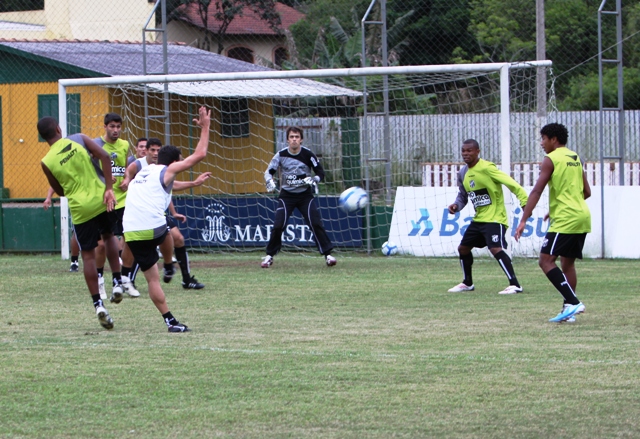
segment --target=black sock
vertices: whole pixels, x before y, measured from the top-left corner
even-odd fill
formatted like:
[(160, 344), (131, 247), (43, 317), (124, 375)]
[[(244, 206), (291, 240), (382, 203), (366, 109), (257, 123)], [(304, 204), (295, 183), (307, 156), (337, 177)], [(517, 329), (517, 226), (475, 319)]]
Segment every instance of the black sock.
[(178, 322), (173, 316), (171, 312), (170, 311), (162, 315), (163, 318), (167, 326), (170, 326), (178, 324)]
[(511, 260), (507, 253), (503, 250), (493, 256), (498, 262), (501, 267), (507, 276), (510, 284), (515, 286), (520, 287), (520, 285), (517, 280), (512, 264)]
[(104, 267), (99, 267), (101, 268), (97, 268), (97, 272), (99, 277), (103, 277), (104, 273)]
[(113, 283), (114, 287), (116, 284), (122, 284), (121, 276), (121, 272), (114, 272), (112, 273), (113, 277)]
[(564, 299), (564, 303), (567, 303), (572, 305), (576, 305), (580, 303), (575, 293), (569, 284), (564, 274), (559, 267), (556, 267), (545, 274), (554, 286), (562, 295)]
[(186, 247), (182, 247), (178, 248), (174, 248), (177, 261), (180, 267), (183, 279), (184, 282), (188, 282), (190, 279), (189, 261), (186, 249)]
[(129, 267), (121, 266), (121, 276), (131, 277), (128, 275), (130, 275), (131, 267)]
[(71, 259), (71, 263), (78, 263), (79, 257), (77, 256), (73, 256), (72, 254)]
[(101, 299), (99, 294), (95, 294), (97, 295), (92, 295), (92, 299), (93, 301), (94, 307), (103, 306), (103, 303)]
[(473, 257), (472, 253), (468, 254), (460, 257), (460, 262), (464, 277), (463, 282), (465, 285), (469, 286), (473, 285), (472, 277), (472, 273)]
[(130, 276), (129, 276), (132, 283), (134, 283), (137, 275), (140, 268), (139, 264), (134, 260), (134, 263), (130, 271)]

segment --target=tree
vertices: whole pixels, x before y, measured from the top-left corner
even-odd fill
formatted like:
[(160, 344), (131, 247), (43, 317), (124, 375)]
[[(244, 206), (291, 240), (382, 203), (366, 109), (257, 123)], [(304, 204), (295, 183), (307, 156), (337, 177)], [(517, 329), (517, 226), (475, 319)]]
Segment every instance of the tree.
[(524, 2), (517, 0), (470, 0), (471, 9), (469, 30), (473, 33), (481, 53), (470, 60), (474, 62), (508, 62), (535, 59), (535, 1)]
[(402, 51), (400, 58), (400, 65), (421, 65), (448, 64), (456, 62), (457, 58), (470, 59), (480, 52), (475, 38), (469, 30), (470, 16), (469, 0), (418, 0), (410, 2), (397, 0), (390, 2), (388, 10), (388, 19), (391, 23), (395, 18), (404, 14), (410, 6), (414, 13), (405, 27), (401, 38), (409, 42), (408, 47)]
[[(292, 35), (299, 53), (299, 64), (306, 66), (310, 66), (313, 64), (314, 54), (319, 49), (316, 45), (319, 34), (325, 34), (321, 38), (326, 38), (327, 30), (329, 28), (332, 17), (339, 23), (344, 24), (354, 23), (354, 17), (361, 17), (362, 18), (371, 0), (355, 0), (347, 2), (343, 0), (315, 0), (308, 2), (301, 7), (302, 12), (306, 13), (306, 19), (300, 21), (291, 27)], [(334, 43), (328, 41), (330, 45)]]
[[(275, 0), (170, 0), (167, 5), (167, 12), (168, 20), (185, 17), (186, 8), (193, 7), (197, 8), (197, 13), (202, 23), (204, 38), (199, 48), (210, 51), (212, 41), (217, 42), (217, 53), (221, 54), (224, 49), (224, 39), (229, 26), (236, 17), (242, 16), (245, 8), (251, 9), (276, 32), (280, 31), (281, 19), (275, 8)], [(209, 23), (212, 18), (217, 26), (212, 30), (213, 23)]]

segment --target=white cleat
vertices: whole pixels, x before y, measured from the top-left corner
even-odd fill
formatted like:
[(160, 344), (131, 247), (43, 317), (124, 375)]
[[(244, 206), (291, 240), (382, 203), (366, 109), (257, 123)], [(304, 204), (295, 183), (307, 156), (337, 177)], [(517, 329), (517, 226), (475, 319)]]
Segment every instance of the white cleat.
[(474, 285), (468, 286), (463, 283), (461, 283), (448, 290), (448, 292), (454, 293), (461, 292), (472, 291), (475, 289)]
[(337, 264), (337, 260), (333, 256), (329, 255), (326, 255), (326, 263), (328, 267), (334, 266)]
[(523, 288), (514, 285), (510, 285), (507, 287), (498, 293), (498, 294), (502, 295), (515, 294), (523, 292)]
[(122, 281), (122, 284), (124, 288), (124, 290), (130, 297), (135, 298), (140, 297), (140, 293), (139, 292), (135, 287), (128, 276), (123, 276), (121, 277)]
[(262, 259), (261, 266), (263, 268), (269, 268), (273, 263), (273, 257), (269, 255), (267, 255)]
[(103, 300), (107, 300), (107, 296), (104, 283), (104, 277), (100, 277), (102, 276), (98, 277), (98, 282), (100, 298)]
[(113, 303), (118, 304), (122, 301), (124, 296), (123, 295), (124, 290), (122, 284), (117, 284), (113, 286), (111, 299), (109, 300)]
[(97, 307), (96, 308), (96, 314), (100, 323), (104, 328), (109, 330), (113, 328), (114, 326), (113, 321), (108, 312), (103, 306), (99, 306)]

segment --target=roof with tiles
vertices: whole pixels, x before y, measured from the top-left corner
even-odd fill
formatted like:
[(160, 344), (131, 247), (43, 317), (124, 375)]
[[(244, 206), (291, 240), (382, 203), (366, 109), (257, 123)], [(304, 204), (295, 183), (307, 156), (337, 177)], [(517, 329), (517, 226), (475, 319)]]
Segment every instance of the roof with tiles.
[[(244, 7), (241, 15), (236, 16), (231, 22), (226, 30), (226, 34), (233, 35), (277, 35), (278, 33), (269, 26), (268, 22), (260, 19), (259, 15), (248, 7)], [(280, 29), (285, 30), (306, 16), (295, 9), (281, 3), (275, 2), (275, 11), (281, 16), (281, 22)], [(184, 21), (195, 26), (203, 28), (204, 25), (198, 11), (198, 6), (194, 2), (178, 7), (177, 12), (180, 14), (178, 20)], [(215, 19), (216, 7), (216, 2), (211, 2), (208, 11), (208, 26), (209, 30), (215, 33), (220, 29), (221, 22)]]
[[(0, 39), (0, 49), (4, 48), (37, 56), (57, 63), (87, 70), (106, 76), (139, 75), (143, 74), (143, 46), (141, 42), (119, 41), (72, 40), (16, 40)], [(170, 43), (168, 47), (168, 74), (214, 73), (268, 71), (272, 69), (237, 60), (182, 44)], [(146, 46), (148, 74), (162, 73), (163, 57), (163, 44), (153, 43)]]
[[(34, 82), (50, 81), (65, 78), (143, 75), (143, 44), (139, 42), (119, 41), (43, 40), (30, 40), (0, 39), (0, 55), (4, 53), (16, 57), (21, 61), (13, 63), (14, 69), (23, 69), (15, 73), (19, 80), (14, 82), (25, 82), (23, 76), (24, 70), (53, 71), (47, 78), (42, 77)], [(229, 97), (297, 97), (320, 96), (360, 96), (359, 92), (313, 80), (298, 78), (294, 79), (235, 80), (200, 83), (171, 83), (168, 91), (183, 95)], [(221, 73), (271, 71), (272, 69), (237, 60), (182, 44), (170, 43), (168, 47), (168, 74), (177, 74)], [(163, 47), (161, 43), (147, 44), (146, 50), (148, 65), (147, 74), (162, 73)], [(162, 91), (162, 84), (149, 84), (149, 86)], [(36, 62), (35, 67), (22, 60)], [(3, 76), (0, 70), (0, 83)]]

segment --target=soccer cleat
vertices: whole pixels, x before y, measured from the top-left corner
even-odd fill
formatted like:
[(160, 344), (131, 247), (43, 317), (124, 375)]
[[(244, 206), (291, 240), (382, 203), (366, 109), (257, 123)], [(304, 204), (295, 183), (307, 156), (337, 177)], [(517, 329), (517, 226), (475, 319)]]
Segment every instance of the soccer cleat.
[(457, 292), (473, 291), (475, 289), (474, 285), (469, 286), (463, 283), (461, 283), (448, 290), (448, 292), (456, 293)]
[(579, 314), (583, 313), (587, 308), (581, 303), (575, 305), (571, 305), (567, 304), (568, 305), (563, 306), (563, 310), (555, 317), (548, 320), (551, 322), (556, 322), (560, 323), (565, 322)]
[(273, 263), (273, 258), (271, 255), (267, 255), (262, 259), (261, 266), (263, 268), (269, 268)]
[(123, 293), (124, 289), (122, 284), (117, 284), (113, 286), (112, 293), (110, 300), (112, 303), (119, 304), (123, 299)]
[(192, 276), (187, 282), (182, 281), (182, 285), (184, 289), (193, 289), (197, 290), (202, 289), (206, 286), (205, 285), (197, 281), (195, 277)]
[(69, 270), (69, 272), (78, 272), (79, 270), (79, 264), (76, 260), (75, 262), (71, 262)]
[(177, 333), (188, 332), (192, 331), (185, 325), (180, 323), (176, 323), (175, 325), (169, 325), (168, 328), (168, 332), (173, 333)]
[(337, 264), (337, 260), (333, 256), (329, 255), (326, 255), (326, 263), (328, 267), (334, 266)]
[(100, 323), (104, 328), (109, 330), (113, 328), (113, 320), (110, 316), (107, 310), (102, 306), (97, 306), (96, 309), (96, 314)]
[(520, 293), (523, 292), (523, 288), (518, 286), (512, 285), (510, 285), (498, 293), (499, 294), (503, 295)]
[(135, 298), (140, 297), (140, 293), (139, 292), (135, 287), (135, 286), (128, 276), (123, 276), (121, 278), (122, 280), (122, 284), (124, 288), (124, 290), (130, 297)]
[(104, 283), (104, 277), (100, 276), (98, 278), (98, 282), (100, 298), (103, 300), (107, 300), (107, 296)]
[(164, 283), (170, 283), (175, 273), (175, 270), (173, 266), (170, 269), (164, 268), (164, 272), (163, 279)]

